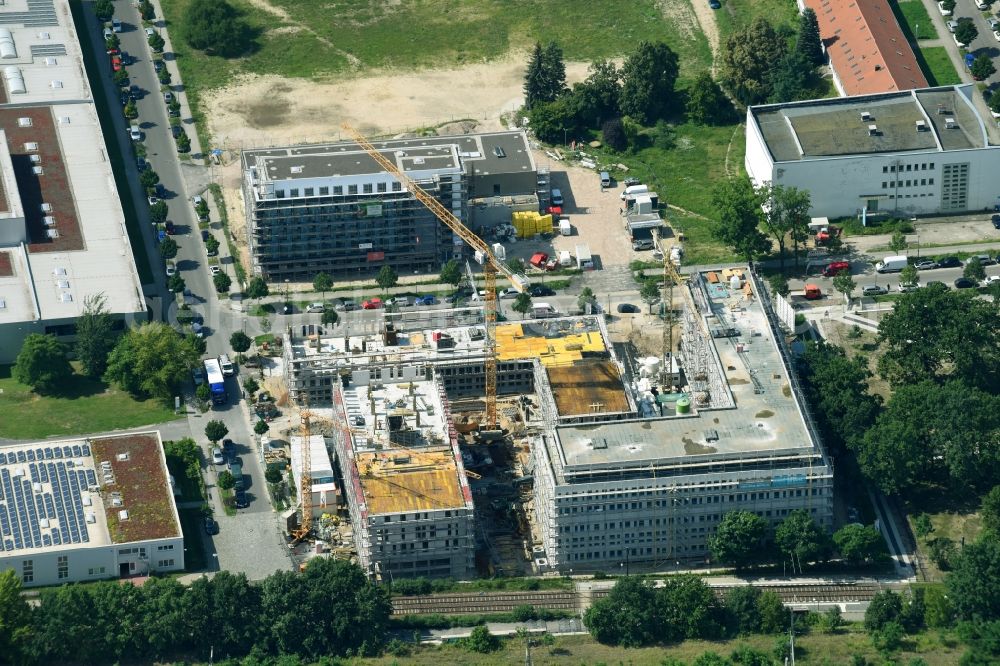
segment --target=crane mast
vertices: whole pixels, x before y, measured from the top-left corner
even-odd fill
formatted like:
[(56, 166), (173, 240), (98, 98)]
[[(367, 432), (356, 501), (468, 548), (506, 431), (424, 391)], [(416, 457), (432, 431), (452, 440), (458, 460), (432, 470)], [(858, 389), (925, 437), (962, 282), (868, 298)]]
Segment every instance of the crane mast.
[(299, 489), (301, 516), (299, 527), (293, 534), (295, 542), (300, 541), (308, 536), (312, 529), (313, 508), (312, 503), (311, 454), (310, 421), (311, 415), (307, 408), (308, 403), (301, 413), (300, 436), (302, 442), (300, 478)]
[(519, 292), (524, 292), (528, 285), (527, 278), (516, 274), (498, 260), (487, 243), (464, 225), (462, 221), (381, 153), (361, 134), (346, 122), (342, 127), (365, 152), (383, 169), (394, 176), (411, 194), (482, 258), (485, 285), (484, 315), (486, 331), (484, 368), (485, 372), (486, 425), (492, 429), (498, 424), (496, 399), (497, 395), (496, 320), (497, 314), (496, 277), (498, 272), (503, 274)]

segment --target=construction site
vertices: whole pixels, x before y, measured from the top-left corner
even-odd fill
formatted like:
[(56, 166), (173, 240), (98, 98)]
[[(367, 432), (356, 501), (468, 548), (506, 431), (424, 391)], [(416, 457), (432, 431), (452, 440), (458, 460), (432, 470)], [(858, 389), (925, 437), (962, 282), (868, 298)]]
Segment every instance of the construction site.
[[(642, 357), (627, 341), (611, 340), (604, 313), (498, 323), (495, 281), (499, 272), (521, 293), (529, 283), (495, 258), (490, 247), (358, 135), (357, 142), (475, 252), (482, 263), (486, 286), (481, 307), (383, 313), (376, 330), (341, 337), (312, 324), (286, 330), (282, 337), (283, 366), (290, 398), (308, 407), (302, 441), (308, 441), (310, 419), (322, 418), (327, 451), (333, 454), (341, 500), (335, 538), (372, 577), (496, 575), (656, 570), (708, 562), (707, 540), (727, 511), (747, 509), (776, 524), (793, 510), (804, 509), (824, 528), (833, 525), (833, 468), (821, 446), (792, 369), (784, 337), (762, 285), (750, 268), (730, 268), (680, 275), (677, 252), (664, 261), (661, 353)], [(302, 519), (295, 539), (314, 537), (312, 478), (301, 474)]]

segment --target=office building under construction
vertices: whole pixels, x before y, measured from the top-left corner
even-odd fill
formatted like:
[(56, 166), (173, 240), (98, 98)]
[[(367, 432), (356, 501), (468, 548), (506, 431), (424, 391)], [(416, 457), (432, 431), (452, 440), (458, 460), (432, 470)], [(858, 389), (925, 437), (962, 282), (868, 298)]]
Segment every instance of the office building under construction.
[[(563, 317), (502, 323), (497, 326), (498, 391), (517, 426), (515, 435), (530, 451), (518, 466), (519, 487), (532, 487), (525, 506), (531, 519), (530, 554), (535, 571), (616, 571), (622, 567), (661, 568), (706, 561), (708, 540), (727, 511), (749, 510), (776, 524), (795, 509), (806, 509), (824, 527), (832, 526), (833, 473), (804, 404), (776, 319), (757, 277), (743, 268), (697, 273), (676, 289), (685, 297), (673, 330), (679, 330), (679, 346), (669, 358), (634, 359), (611, 342), (602, 316)], [(483, 395), (483, 331), (475, 308), (385, 314), (381, 332), (358, 337), (284, 336), (285, 368), (291, 396), (314, 405), (333, 396), (335, 420), (342, 424), (337, 445), (353, 522), (361, 559), (373, 574), (383, 566), (395, 574), (460, 575), (462, 558), (452, 553), (417, 559), (419, 552), (432, 548), (429, 527), (451, 547), (471, 553), (472, 541), (453, 546), (455, 538), (472, 538), (473, 504), (459, 446), (464, 432), (473, 448), (470, 418), (453, 419), (459, 403)], [(437, 438), (412, 432), (428, 426), (439, 421)], [(392, 501), (376, 501), (373, 488), (381, 488)], [(417, 538), (413, 516), (427, 522)], [(423, 480), (409, 483), (414, 465)], [(418, 401), (422, 384), (430, 397)], [(363, 457), (356, 442), (366, 441)]]

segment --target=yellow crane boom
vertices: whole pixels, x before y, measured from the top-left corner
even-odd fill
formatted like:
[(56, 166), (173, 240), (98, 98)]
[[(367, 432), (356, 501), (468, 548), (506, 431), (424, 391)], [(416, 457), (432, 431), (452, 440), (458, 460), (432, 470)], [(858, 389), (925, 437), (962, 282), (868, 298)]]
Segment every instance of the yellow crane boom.
[(311, 415), (306, 404), (301, 416), (300, 436), (302, 440), (301, 461), (299, 491), (301, 514), (299, 528), (293, 533), (294, 541), (298, 542), (307, 537), (312, 529), (312, 517), (313, 511), (312, 498), (311, 461), (310, 422)]
[(523, 293), (528, 287), (527, 277), (516, 274), (498, 260), (487, 243), (464, 225), (462, 221), (417, 183), (406, 175), (394, 162), (387, 158), (362, 135), (350, 125), (345, 123), (341, 126), (353, 139), (379, 166), (392, 175), (419, 201), (453, 232), (482, 257), (485, 283), (484, 315), (486, 328), (485, 355), (485, 386), (486, 420), (488, 427), (494, 427), (498, 424), (496, 403), (497, 385), (496, 321), (497, 310), (496, 276), (498, 272), (504, 275), (519, 292)]

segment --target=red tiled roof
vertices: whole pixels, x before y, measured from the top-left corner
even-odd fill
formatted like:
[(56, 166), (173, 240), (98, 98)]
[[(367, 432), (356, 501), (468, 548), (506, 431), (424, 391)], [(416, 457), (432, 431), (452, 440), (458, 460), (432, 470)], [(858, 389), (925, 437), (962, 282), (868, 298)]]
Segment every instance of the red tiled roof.
[(805, 4), (816, 12), (821, 36), (829, 54), (832, 65), (848, 96), (907, 90), (929, 86), (918, 64), (915, 56), (886, 0), (805, 0)]

